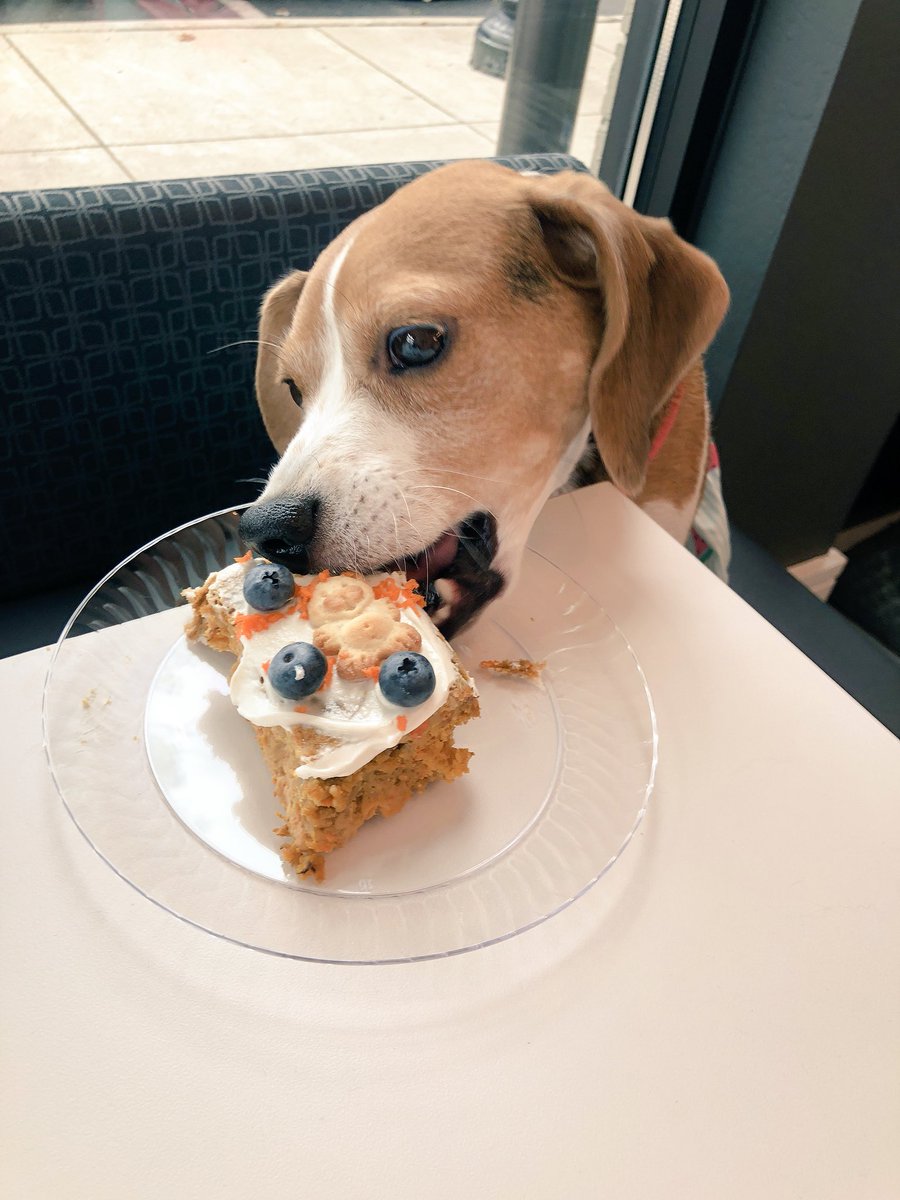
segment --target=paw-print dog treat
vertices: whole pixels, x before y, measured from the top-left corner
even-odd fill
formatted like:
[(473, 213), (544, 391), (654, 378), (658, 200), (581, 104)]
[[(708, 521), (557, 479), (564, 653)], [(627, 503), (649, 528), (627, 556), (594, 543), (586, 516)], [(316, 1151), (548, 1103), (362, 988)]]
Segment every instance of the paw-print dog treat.
[(327, 624), (350, 620), (360, 615), (375, 599), (372, 587), (364, 580), (360, 578), (343, 575), (332, 577), (320, 582), (313, 589), (308, 602), (308, 618), (313, 628), (317, 629)]
[(231, 678), (231, 697), (240, 715), (251, 723), (271, 773), (284, 825), (277, 831), (288, 840), (281, 852), (300, 874), (324, 877), (324, 855), (345, 843), (371, 816), (394, 814), (416, 792), (435, 779), (451, 780), (466, 772), (470, 751), (453, 746), (454, 727), (478, 715), (477, 692), (452, 650), (426, 616), (415, 583), (392, 573), (366, 578), (352, 574), (299, 577), (248, 555), (185, 593), (193, 609), (187, 635), (239, 657)]
[(393, 653), (403, 650), (419, 650), (422, 637), (415, 627), (400, 620), (400, 611), (387, 599), (373, 599), (370, 603), (351, 619), (328, 623), (317, 628), (312, 642), (325, 654), (336, 656), (336, 669), (339, 676), (349, 680), (359, 680)]

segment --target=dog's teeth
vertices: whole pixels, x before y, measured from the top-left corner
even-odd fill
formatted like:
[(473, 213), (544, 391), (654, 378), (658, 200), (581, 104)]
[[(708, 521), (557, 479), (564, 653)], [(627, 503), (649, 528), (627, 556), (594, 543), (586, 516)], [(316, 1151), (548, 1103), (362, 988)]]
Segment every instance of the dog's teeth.
[[(439, 596), (444, 601), (446, 606), (450, 606), (459, 599), (459, 587), (453, 580), (445, 578), (439, 578), (434, 581), (433, 585)], [(443, 611), (442, 607), (438, 615)]]
[(433, 615), (432, 619), (435, 623), (439, 624), (450, 616), (454, 603), (460, 598), (460, 588), (454, 580), (441, 577), (433, 581), (432, 586), (443, 602)]

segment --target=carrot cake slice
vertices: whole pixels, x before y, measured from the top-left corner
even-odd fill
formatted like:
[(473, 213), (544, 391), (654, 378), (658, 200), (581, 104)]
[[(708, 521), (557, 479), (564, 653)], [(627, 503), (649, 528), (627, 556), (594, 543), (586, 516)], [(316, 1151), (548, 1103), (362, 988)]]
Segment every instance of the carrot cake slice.
[(454, 746), (454, 728), (479, 714), (477, 691), (452, 649), (426, 615), (415, 583), (396, 573), (295, 576), (287, 568), (247, 555), (184, 593), (192, 609), (186, 636), (237, 656), (229, 687), (237, 712), (251, 723), (271, 774), (284, 825), (275, 831), (288, 840), (281, 852), (299, 874), (324, 879), (324, 855), (346, 843), (368, 818), (396, 814), (411, 796), (435, 780), (453, 780), (467, 771), (471, 751)]

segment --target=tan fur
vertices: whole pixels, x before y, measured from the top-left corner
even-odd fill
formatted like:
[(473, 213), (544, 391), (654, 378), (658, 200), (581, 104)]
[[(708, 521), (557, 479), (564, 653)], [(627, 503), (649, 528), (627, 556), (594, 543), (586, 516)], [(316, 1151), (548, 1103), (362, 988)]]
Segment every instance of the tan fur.
[[(638, 504), (664, 499), (679, 507), (685, 505), (697, 491), (700, 478), (705, 471), (709, 439), (709, 417), (706, 399), (706, 383), (702, 364), (698, 361), (688, 371), (676, 423), (657, 456), (649, 466), (644, 485), (636, 500)], [(651, 439), (656, 430), (658, 419), (652, 428)]]
[[(497, 514), (503, 536), (521, 544), (559, 462), (590, 416), (599, 450), (612, 481), (639, 502), (664, 499), (679, 507), (695, 496), (706, 453), (708, 419), (701, 357), (727, 308), (728, 290), (712, 260), (677, 237), (668, 222), (640, 216), (617, 200), (595, 178), (573, 173), (531, 178), (487, 162), (466, 162), (435, 170), (410, 183), (342, 233), (306, 275), (296, 271), (269, 291), (261, 310), (257, 395), (274, 446), (283, 452), (303, 420), (282, 380), (292, 378), (313, 406), (326, 364), (322, 315), (327, 275), (341, 248), (349, 247), (333, 291), (334, 312), (341, 334), (348, 386), (372, 398), (373, 406), (414, 431), (423, 464), (415, 486), (439, 510), (435, 516), (409, 488), (402, 503), (413, 505), (408, 524), (398, 498), (398, 551), (414, 553), (477, 507)], [(432, 367), (392, 373), (385, 346), (387, 332), (402, 324), (438, 323), (449, 331), (449, 349)], [(668, 398), (686, 376), (684, 401), (674, 428), (657, 460), (647, 465), (652, 438)], [(305, 487), (314, 472), (299, 441), (290, 447)], [(272, 486), (284, 489), (284, 469)]]
[(282, 453), (295, 432), (299, 421), (299, 413), (283, 381), (284, 365), (280, 357), (281, 345), (290, 325), (308, 273), (294, 270), (272, 287), (265, 296), (260, 312), (259, 341), (255, 381), (258, 400), (267, 432), (275, 447)]
[(600, 182), (576, 172), (531, 179), (536, 210), (561, 277), (573, 286), (599, 295), (604, 306), (605, 334), (590, 375), (589, 393), (595, 439), (609, 474), (622, 490), (636, 498), (644, 490), (654, 421), (686, 373), (711, 340), (728, 306), (728, 290), (713, 260), (675, 235), (668, 221), (643, 217), (617, 201)]

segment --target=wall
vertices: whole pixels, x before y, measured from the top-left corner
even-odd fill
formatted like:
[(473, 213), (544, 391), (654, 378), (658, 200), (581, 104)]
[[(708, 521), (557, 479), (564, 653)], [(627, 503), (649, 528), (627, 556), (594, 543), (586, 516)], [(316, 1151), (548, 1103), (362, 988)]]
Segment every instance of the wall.
[(762, 10), (741, 83), (721, 146), (703, 212), (694, 240), (717, 259), (732, 289), (732, 309), (706, 360), (713, 406), (717, 407), (813, 140), (860, 5), (860, 0), (768, 0)]
[[(735, 293), (734, 313), (708, 359), (714, 398), (718, 403), (715, 429), (723, 460), (726, 498), (732, 520), (786, 564), (824, 553), (842, 526), (900, 410), (900, 347), (895, 324), (900, 302), (895, 253), (900, 144), (894, 133), (898, 123), (898, 20), (896, 0), (862, 0), (829, 93), (823, 45), (816, 56), (805, 39), (811, 26), (796, 23), (803, 4), (777, 1), (765, 9), (764, 58), (757, 41), (713, 182), (714, 192), (697, 237), (720, 261)], [(848, 18), (853, 4), (819, 4)], [(768, 132), (754, 120), (768, 110), (774, 117)], [(757, 102), (750, 117), (741, 103), (748, 90)], [(829, 25), (831, 56), (837, 55), (836, 21)], [(777, 27), (778, 40), (769, 42), (775, 16), (792, 17)]]

